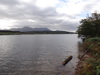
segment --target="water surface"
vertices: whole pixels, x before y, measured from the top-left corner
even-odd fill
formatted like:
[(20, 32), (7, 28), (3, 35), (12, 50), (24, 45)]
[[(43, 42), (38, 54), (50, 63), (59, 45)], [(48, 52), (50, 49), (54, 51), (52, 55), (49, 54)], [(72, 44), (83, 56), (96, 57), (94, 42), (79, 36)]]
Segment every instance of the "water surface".
[[(78, 52), (78, 43), (79, 39), (78, 39), (76, 34), (60, 34), (54, 35), (51, 34), (47, 35), (4, 35), (0, 36), (0, 75), (73, 75), (73, 74), (75, 70), (78, 59), (77, 60)], [(62, 61), (63, 61), (70, 55), (74, 56), (73, 57), (73, 59), (65, 66), (62, 65)]]

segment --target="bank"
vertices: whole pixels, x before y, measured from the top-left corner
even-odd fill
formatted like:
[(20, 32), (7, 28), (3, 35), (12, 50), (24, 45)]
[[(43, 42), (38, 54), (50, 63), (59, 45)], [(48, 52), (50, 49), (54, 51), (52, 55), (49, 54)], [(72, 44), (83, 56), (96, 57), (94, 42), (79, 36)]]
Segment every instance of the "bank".
[(75, 75), (100, 75), (100, 37), (96, 37), (94, 38), (90, 38), (86, 40), (85, 41), (81, 46), (80, 49), (80, 55), (77, 57), (80, 59), (77, 65), (77, 66), (76, 70)]

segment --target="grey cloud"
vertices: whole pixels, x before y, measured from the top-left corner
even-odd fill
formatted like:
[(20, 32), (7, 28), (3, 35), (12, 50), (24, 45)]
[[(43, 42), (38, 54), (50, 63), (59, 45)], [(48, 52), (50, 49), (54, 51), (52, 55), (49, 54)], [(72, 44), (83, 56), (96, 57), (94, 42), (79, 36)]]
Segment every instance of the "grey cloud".
[[(87, 10), (88, 11), (92, 10), (92, 7), (93, 9), (96, 5), (96, 3), (100, 2), (100, 0), (96, 0), (92, 1), (88, 2), (90, 3), (86, 3), (86, 5), (84, 7), (83, 11)], [(84, 2), (86, 2), (85, 0)], [(89, 0), (87, 0), (87, 1), (88, 1)], [(94, 11), (95, 11), (95, 10), (94, 9)]]
[[(34, 5), (35, 4), (31, 5), (22, 3), (24, 4), (19, 4), (21, 3), (17, 0), (0, 0), (0, 4), (3, 4), (4, 6), (8, 6), (7, 9), (8, 10), (0, 9), (0, 18), (4, 18), (15, 19), (17, 22), (12, 26), (15, 27), (22, 27), (26, 26), (35, 27), (47, 27), (53, 29), (62, 30), (60, 29), (69, 30), (76, 30), (76, 28), (75, 23), (71, 23), (68, 21), (64, 21), (60, 19), (56, 19), (63, 16), (64, 16), (74, 19), (72, 18), (76, 18), (75, 17), (63, 14), (59, 14), (56, 12), (56, 8), (50, 7), (49, 7), (45, 9), (41, 9)], [(34, 22), (30, 22), (29, 19), (36, 21)]]
[(64, 30), (72, 31), (76, 31), (79, 24), (80, 23), (74, 22), (72, 22), (66, 21), (62, 23), (61, 28)]
[(5, 5), (14, 5), (19, 4), (18, 0), (0, 0), (0, 4)]

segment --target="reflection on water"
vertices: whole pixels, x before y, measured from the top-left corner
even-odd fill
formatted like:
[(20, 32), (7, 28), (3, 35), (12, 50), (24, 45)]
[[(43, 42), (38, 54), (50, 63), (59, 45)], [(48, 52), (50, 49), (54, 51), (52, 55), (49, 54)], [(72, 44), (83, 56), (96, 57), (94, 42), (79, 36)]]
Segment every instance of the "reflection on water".
[[(78, 53), (78, 43), (79, 39), (78, 39), (76, 34), (65, 34), (63, 35), (8, 35), (10, 36), (6, 35), (0, 36), (0, 75), (73, 75), (74, 71), (75, 71), (75, 67), (77, 63), (75, 63), (79, 60), (77, 59)], [(69, 56), (72, 55), (73, 57), (73, 59), (65, 66), (62, 65), (62, 61), (67, 57)]]

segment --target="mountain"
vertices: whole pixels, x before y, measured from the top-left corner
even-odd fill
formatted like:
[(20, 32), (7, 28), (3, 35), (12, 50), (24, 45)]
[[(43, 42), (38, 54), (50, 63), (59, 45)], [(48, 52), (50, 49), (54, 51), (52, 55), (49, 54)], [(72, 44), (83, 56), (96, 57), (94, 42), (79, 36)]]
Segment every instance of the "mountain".
[(0, 30), (0, 34), (2, 35), (9, 34), (75, 34), (75, 33), (67, 31), (58, 31), (60, 30), (54, 31), (49, 30), (51, 29), (45, 28), (34, 28), (28, 27), (25, 27), (21, 28), (13, 28), (9, 30)]
[(65, 31), (58, 31), (60, 30), (54, 31), (49, 30), (51, 29), (45, 28), (34, 28), (28, 27), (25, 27), (21, 28), (13, 28), (8, 31), (15, 31), (13, 32), (17, 31), (22, 32), (29, 34), (31, 33), (32, 34), (37, 34), (35, 33), (40, 34), (75, 34), (73, 32)]
[(33, 31), (52, 31), (50, 29), (46, 28), (34, 28)]
[(52, 31), (50, 29), (46, 28), (34, 28), (28, 27), (25, 27), (21, 28), (13, 28), (9, 30), (13, 31), (17, 31), (24, 32), (37, 31)]

